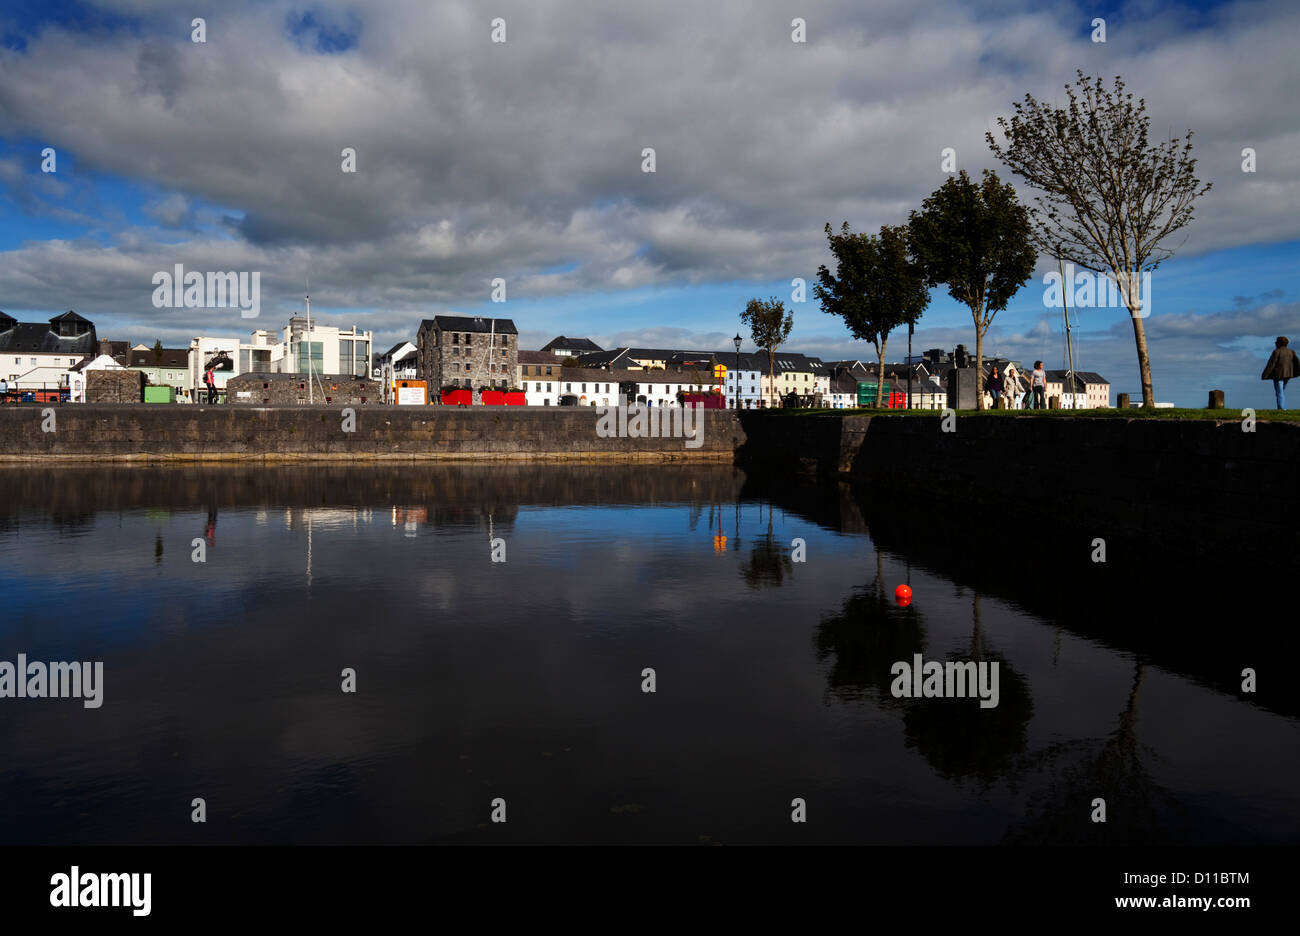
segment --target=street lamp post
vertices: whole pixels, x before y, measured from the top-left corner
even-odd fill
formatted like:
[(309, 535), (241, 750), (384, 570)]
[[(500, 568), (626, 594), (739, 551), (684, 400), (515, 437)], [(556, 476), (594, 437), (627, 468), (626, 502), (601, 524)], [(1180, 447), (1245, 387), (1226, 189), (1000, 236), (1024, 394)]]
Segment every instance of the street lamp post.
[(739, 352), (742, 342), (742, 337), (738, 334), (732, 339), (736, 350), (735, 363), (735, 371), (733, 375), (736, 391), (735, 395), (734, 408), (739, 410), (739, 397), (740, 393), (738, 363), (739, 356)]

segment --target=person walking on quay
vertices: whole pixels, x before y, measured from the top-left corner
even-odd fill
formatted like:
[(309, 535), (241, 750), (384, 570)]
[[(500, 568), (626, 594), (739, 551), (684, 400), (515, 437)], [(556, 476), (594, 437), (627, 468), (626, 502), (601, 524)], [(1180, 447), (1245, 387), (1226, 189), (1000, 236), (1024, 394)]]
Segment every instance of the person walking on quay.
[(997, 366), (992, 367), (992, 373), (987, 382), (987, 389), (989, 390), (992, 400), (992, 408), (995, 409), (999, 408), (999, 404), (1004, 390), (1004, 381)]
[(216, 401), (216, 383), (213, 369), (210, 368), (205, 371), (205, 383), (207, 387), (209, 405), (215, 405)]
[(1046, 376), (1043, 367), (1043, 362), (1039, 360), (1034, 362), (1034, 368), (1031, 374), (1031, 389), (1034, 409), (1045, 409)]
[(1274, 349), (1261, 376), (1265, 380), (1272, 379), (1274, 387), (1277, 409), (1282, 410), (1286, 409), (1285, 390), (1287, 382), (1294, 377), (1300, 377), (1300, 361), (1298, 361), (1296, 352), (1289, 348), (1289, 339), (1280, 335), (1276, 340)]

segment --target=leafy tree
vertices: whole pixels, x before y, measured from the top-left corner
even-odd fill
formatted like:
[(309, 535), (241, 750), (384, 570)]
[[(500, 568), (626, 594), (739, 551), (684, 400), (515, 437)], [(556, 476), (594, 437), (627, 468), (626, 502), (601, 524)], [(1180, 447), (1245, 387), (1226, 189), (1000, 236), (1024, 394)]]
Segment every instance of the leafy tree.
[(983, 409), (982, 351), (984, 338), (997, 312), (1002, 310), (1031, 275), (1038, 255), (1032, 243), (1029, 213), (1018, 201), (1013, 186), (1001, 183), (995, 172), (984, 170), (982, 184), (974, 184), (964, 170), (957, 177), (951, 177), (923, 203), (921, 211), (912, 211), (909, 223), (909, 242), (924, 271), (928, 286), (947, 285), (950, 297), (970, 308), (976, 329), (977, 409)]
[(741, 321), (750, 327), (752, 340), (758, 348), (767, 351), (769, 358), (770, 381), (769, 390), (769, 404), (773, 403), (772, 396), (775, 392), (774, 368), (776, 350), (788, 338), (793, 326), (792, 312), (785, 311), (783, 301), (774, 297), (765, 302), (755, 298), (750, 300), (746, 308), (741, 314)]
[(1154, 395), (1143, 319), (1150, 306), (1142, 296), (1142, 274), (1153, 270), (1174, 252), (1160, 243), (1193, 220), (1193, 202), (1212, 187), (1196, 179), (1190, 129), (1184, 136), (1149, 145), (1149, 122), (1144, 98), (1135, 104), (1122, 79), (1116, 75), (1113, 91), (1078, 70), (1076, 87), (1066, 86), (1068, 105), (1059, 108), (1026, 95), (1023, 103), (1015, 103), (1012, 119), (999, 118), (997, 122), (1007, 141), (1004, 149), (989, 132), (985, 135), (992, 151), (1007, 167), (1040, 192), (1031, 211), (1037, 242), (1060, 257), (1113, 279), (1133, 320), (1144, 406), (1154, 406)]
[[(855, 339), (870, 341), (875, 347), (882, 375), (888, 336), (896, 326), (915, 323), (930, 302), (923, 269), (910, 254), (907, 227), (882, 225), (879, 235), (853, 234), (845, 221), (839, 234), (833, 233), (829, 222), (824, 228), (837, 263), (835, 275), (823, 264), (818, 271), (819, 284), (813, 288), (825, 312), (842, 317)], [(884, 380), (877, 380), (876, 405), (882, 404)]]

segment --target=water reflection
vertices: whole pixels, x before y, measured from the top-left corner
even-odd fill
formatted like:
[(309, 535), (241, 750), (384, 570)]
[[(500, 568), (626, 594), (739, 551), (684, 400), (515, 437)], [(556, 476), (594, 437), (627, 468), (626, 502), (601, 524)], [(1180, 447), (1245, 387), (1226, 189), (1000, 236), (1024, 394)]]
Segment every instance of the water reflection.
[[(961, 548), (961, 523), (836, 487), (770, 486), (725, 466), (525, 466), (488, 464), (408, 467), (231, 469), (67, 469), (44, 476), (0, 470), (0, 583), (9, 604), (0, 625), (0, 658), (103, 659), (108, 701), (93, 721), (73, 706), (0, 700), (0, 842), (196, 841), (182, 804), (202, 789), (218, 814), (204, 842), (772, 841), (1013, 843), (1160, 841), (1294, 842), (1300, 835), (1300, 798), (1290, 780), (1300, 768), (1289, 690), (1243, 699), (1226, 677), (1245, 655), (1268, 661), (1288, 637), (1255, 642), (1201, 630), (1191, 647), (1148, 638), (1149, 604), (1112, 601), (1123, 568), (1077, 570), (1058, 556), (1020, 557), (1014, 574)], [(999, 706), (982, 710), (975, 699), (894, 699), (891, 665), (914, 658), (999, 663)], [(787, 804), (797, 792), (826, 820), (793, 829)], [(498, 794), (511, 802), (508, 828), (492, 828), (486, 805)], [(341, 694), (339, 671), (356, 668), (361, 692)], [(1095, 797), (1107, 799), (1107, 824), (1088, 820)], [(892, 599), (901, 580), (917, 593), (906, 609)], [(640, 691), (644, 667), (657, 669), (659, 692)], [(807, 562), (792, 561), (794, 539), (806, 540)], [(494, 539), (508, 545), (508, 561), (492, 561)], [(205, 563), (191, 561), (195, 538), (208, 550)]]

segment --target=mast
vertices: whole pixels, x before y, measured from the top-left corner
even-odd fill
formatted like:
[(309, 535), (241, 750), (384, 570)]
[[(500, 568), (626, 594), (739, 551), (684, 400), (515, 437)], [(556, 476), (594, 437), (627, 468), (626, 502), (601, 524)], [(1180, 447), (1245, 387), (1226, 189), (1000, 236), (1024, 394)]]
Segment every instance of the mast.
[(308, 348), (307, 360), (308, 364), (308, 372), (309, 406), (314, 402), (314, 397), (312, 379), (312, 352), (309, 283), (309, 277), (308, 275), (305, 299), (306, 303), (306, 336)]
[(1074, 363), (1071, 334), (1071, 327), (1068, 314), (1068, 301), (1067, 296), (1068, 292), (1065, 288), (1063, 269), (1061, 259), (1058, 255), (1058, 270), (1061, 276), (1064, 317), (1068, 360), (1067, 383), (1070, 389), (1072, 403), (1070, 408), (1077, 408), (1077, 396), (1075, 392)]

